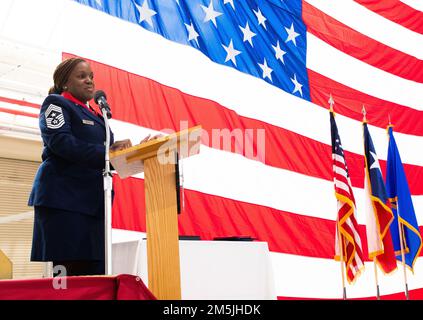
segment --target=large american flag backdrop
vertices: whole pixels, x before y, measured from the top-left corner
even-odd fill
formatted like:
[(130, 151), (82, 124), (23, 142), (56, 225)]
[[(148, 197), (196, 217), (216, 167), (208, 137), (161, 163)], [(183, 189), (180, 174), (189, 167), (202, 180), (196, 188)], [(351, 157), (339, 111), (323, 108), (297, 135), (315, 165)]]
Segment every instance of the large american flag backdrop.
[[(334, 195), (330, 125), (328, 111), (330, 93), (335, 101), (334, 109), (357, 207), (356, 214), (366, 268), (353, 285), (347, 285), (348, 297), (369, 297), (375, 295), (373, 266), (369, 260), (365, 233), (362, 113), (362, 105), (366, 107), (369, 126), (382, 170), (385, 174), (388, 140), (385, 129), (390, 116), (410, 187), (419, 225), (423, 225), (423, 160), (420, 149), (423, 145), (423, 12), (399, 1), (341, 0), (336, 1), (300, 0), (67, 0), (55, 1), (36, 1), (38, 10), (31, 15), (34, 23), (51, 23), (62, 57), (77, 55), (89, 59), (94, 70), (97, 89), (104, 90), (113, 109), (112, 127), (117, 139), (129, 138), (136, 144), (147, 134), (201, 125), (204, 130), (200, 154), (184, 160), (185, 210), (179, 217), (180, 235), (199, 235), (203, 239), (226, 236), (249, 236), (269, 243), (277, 298), (342, 298), (340, 263), (334, 260), (335, 226), (337, 215), (337, 202)], [(116, 196), (113, 210), (113, 228), (145, 232), (143, 175), (138, 175), (124, 180), (114, 177)], [(390, 276), (378, 276), (382, 294), (401, 292), (404, 286), (401, 271)], [(414, 275), (408, 275), (410, 289), (423, 287), (423, 266), (418, 258)], [(232, 135), (231, 143), (225, 144), (217, 129)]]

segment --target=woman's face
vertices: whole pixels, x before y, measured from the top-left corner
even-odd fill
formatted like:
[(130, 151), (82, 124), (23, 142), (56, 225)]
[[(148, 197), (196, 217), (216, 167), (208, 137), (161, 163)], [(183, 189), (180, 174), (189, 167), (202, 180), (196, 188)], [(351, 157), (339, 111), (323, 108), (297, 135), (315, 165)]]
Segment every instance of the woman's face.
[(76, 66), (71, 73), (67, 82), (66, 85), (68, 89), (67, 90), (76, 98), (82, 102), (85, 103), (93, 98), (94, 94), (95, 87), (93, 79), (93, 73), (90, 66), (87, 62), (79, 62)]

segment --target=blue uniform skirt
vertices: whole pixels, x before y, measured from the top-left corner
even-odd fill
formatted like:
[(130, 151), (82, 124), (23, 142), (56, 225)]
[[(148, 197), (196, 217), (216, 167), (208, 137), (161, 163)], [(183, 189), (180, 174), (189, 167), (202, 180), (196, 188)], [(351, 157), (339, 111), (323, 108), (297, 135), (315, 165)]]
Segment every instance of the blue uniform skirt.
[(98, 216), (104, 217), (104, 213), (97, 216), (97, 217), (77, 212), (37, 206), (33, 208), (35, 210), (31, 261), (70, 261), (93, 260), (104, 260), (104, 218), (98, 218)]

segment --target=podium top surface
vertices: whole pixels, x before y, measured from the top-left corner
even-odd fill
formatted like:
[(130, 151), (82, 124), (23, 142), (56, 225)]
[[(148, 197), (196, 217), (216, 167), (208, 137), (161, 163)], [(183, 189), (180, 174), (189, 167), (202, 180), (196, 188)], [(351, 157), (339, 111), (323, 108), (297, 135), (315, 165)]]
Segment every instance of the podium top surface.
[(165, 136), (150, 140), (140, 144), (125, 149), (112, 152), (109, 153), (111, 163), (121, 177), (124, 177), (138, 173), (143, 172), (143, 168), (142, 161), (154, 157), (164, 154), (170, 151), (175, 151), (179, 153), (179, 158), (182, 159), (199, 153), (201, 141), (202, 126), (200, 125), (187, 129)]

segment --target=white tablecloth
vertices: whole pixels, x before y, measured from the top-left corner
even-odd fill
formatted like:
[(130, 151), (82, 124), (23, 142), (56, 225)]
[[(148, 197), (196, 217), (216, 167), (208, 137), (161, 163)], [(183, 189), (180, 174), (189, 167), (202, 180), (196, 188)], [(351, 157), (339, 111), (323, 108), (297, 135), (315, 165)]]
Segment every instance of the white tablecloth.
[[(273, 275), (267, 242), (231, 241), (208, 241), (180, 240), (181, 293), (184, 300), (217, 300), (234, 299), (247, 300), (251, 299), (260, 300), (276, 298)], [(140, 276), (146, 285), (148, 285), (147, 253), (146, 240), (136, 240), (114, 243), (112, 252), (113, 258), (112, 268), (114, 274), (131, 274)]]

